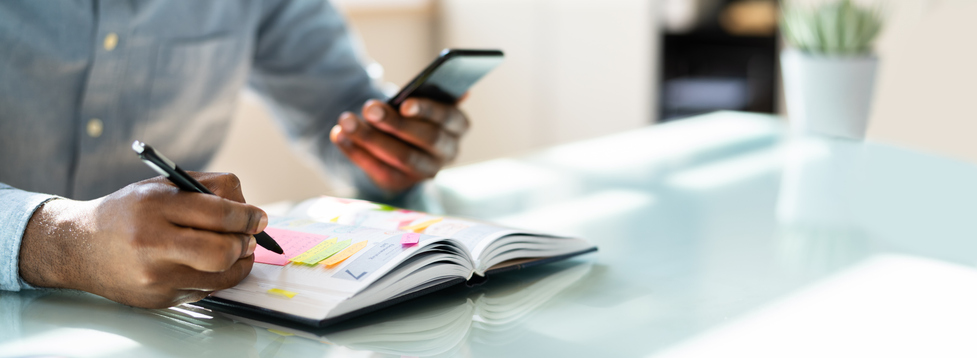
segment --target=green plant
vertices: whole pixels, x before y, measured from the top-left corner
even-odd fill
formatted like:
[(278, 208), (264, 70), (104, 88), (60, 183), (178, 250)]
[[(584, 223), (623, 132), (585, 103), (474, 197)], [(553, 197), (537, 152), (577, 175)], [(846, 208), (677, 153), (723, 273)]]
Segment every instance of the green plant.
[(865, 7), (854, 4), (851, 0), (840, 0), (812, 7), (789, 6), (785, 4), (782, 12), (781, 25), (782, 32), (788, 44), (808, 53), (835, 55), (856, 55), (868, 53), (882, 26), (882, 18), (878, 8)]

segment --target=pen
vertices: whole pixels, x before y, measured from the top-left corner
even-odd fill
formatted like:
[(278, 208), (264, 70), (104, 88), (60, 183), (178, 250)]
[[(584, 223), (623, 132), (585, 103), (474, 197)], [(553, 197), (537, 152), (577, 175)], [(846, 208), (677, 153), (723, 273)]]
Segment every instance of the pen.
[[(142, 161), (157, 172), (175, 184), (182, 190), (214, 195), (214, 194), (179, 167), (173, 162), (146, 144), (137, 140), (132, 143), (132, 148), (139, 156)], [(279, 254), (283, 254), (282, 248), (268, 235), (263, 231), (254, 235), (257, 244), (266, 249)]]

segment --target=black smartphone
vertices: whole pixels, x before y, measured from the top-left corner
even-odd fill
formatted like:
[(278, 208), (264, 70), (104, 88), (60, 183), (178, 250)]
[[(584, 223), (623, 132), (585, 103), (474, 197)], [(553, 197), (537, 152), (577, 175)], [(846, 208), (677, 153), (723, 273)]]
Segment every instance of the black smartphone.
[(451, 104), (456, 103), (461, 96), (467, 92), (470, 87), (502, 62), (504, 55), (500, 50), (446, 49), (441, 52), (440, 56), (411, 81), (396, 95), (389, 100), (388, 104), (398, 111), (403, 101), (410, 97), (420, 97)]

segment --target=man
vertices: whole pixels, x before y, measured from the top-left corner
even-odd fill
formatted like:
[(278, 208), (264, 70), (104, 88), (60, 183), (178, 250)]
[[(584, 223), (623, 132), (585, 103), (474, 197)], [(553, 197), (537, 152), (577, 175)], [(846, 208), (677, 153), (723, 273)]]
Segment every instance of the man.
[(245, 202), (239, 182), (232, 174), (192, 174), (219, 196), (182, 192), (154, 174), (128, 148), (135, 138), (151, 144), (187, 169), (203, 168), (224, 138), (239, 90), (247, 84), (270, 100), (281, 126), (298, 146), (321, 159), (333, 174), (351, 181), (365, 198), (393, 200), (436, 172), (456, 155), (458, 138), (468, 129), (467, 118), (455, 107), (417, 98), (406, 101), (399, 112), (385, 105), (356, 58), (340, 15), (323, 0), (249, 0), (227, 1), (103, 0), (43, 2), (26, 0), (0, 2), (0, 157), (0, 290), (17, 290), (39, 286), (85, 290), (134, 307), (164, 307), (203, 298), (210, 292), (235, 285), (251, 271), (255, 234), (267, 226), (267, 214)]

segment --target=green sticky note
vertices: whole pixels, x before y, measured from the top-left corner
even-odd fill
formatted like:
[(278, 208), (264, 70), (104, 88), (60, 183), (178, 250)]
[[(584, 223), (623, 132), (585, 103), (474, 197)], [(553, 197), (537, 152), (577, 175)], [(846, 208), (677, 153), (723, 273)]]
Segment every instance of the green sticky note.
[(327, 249), (335, 244), (338, 238), (330, 238), (332, 239), (325, 240), (321, 242), (304, 252), (288, 260), (295, 263), (303, 263), (311, 257), (316, 255)]
[(332, 256), (351, 245), (351, 238), (343, 241), (333, 244), (325, 248), (319, 252), (313, 254), (303, 260), (302, 259), (302, 263), (309, 265), (314, 265)]
[(378, 206), (379, 207), (374, 210), (383, 211), (394, 211), (398, 209), (398, 208), (389, 205), (383, 204), (381, 204), (377, 203)]

